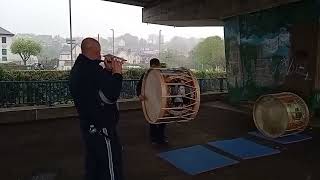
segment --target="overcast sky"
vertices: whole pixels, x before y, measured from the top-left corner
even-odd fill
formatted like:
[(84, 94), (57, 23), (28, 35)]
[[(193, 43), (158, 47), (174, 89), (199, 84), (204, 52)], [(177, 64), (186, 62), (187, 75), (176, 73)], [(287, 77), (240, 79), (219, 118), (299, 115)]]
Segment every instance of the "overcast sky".
[[(98, 32), (103, 37), (108, 37), (112, 36), (111, 28), (115, 29), (115, 37), (125, 33), (129, 33), (140, 37), (147, 38), (148, 34), (158, 34), (160, 29), (161, 29), (166, 41), (176, 35), (186, 37), (195, 37), (200, 38), (215, 35), (223, 37), (223, 27), (178, 27), (162, 26), (142, 23), (142, 8), (140, 7), (126, 5), (98, 0), (72, 0), (72, 14), (73, 32), (74, 36), (97, 36)], [(0, 26), (16, 34), (19, 33), (28, 33), (54, 35), (60, 35), (64, 37), (69, 36), (69, 19), (68, 0), (0, 0)]]

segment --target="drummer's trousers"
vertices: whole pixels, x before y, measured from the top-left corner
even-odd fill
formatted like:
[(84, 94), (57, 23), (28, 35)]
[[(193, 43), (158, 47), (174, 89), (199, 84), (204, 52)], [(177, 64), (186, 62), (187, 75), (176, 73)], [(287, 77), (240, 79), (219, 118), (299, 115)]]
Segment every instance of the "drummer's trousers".
[(84, 139), (85, 139), (86, 152), (85, 156), (85, 180), (123, 180), (122, 159), (122, 147), (120, 143), (117, 135), (116, 130), (108, 131), (106, 130), (108, 135), (100, 133), (95, 133), (87, 134)]
[(157, 141), (162, 140), (164, 140), (166, 138), (165, 133), (165, 129), (166, 125), (164, 124), (150, 124), (150, 127), (149, 132), (151, 140)]

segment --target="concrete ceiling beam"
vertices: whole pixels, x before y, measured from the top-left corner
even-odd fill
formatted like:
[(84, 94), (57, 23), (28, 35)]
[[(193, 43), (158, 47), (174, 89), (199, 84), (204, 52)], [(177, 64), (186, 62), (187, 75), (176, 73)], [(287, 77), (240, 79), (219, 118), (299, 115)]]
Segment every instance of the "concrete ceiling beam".
[[(172, 1), (158, 1), (159, 3), (151, 7), (147, 7), (143, 8), (142, 19), (144, 23), (158, 24), (176, 26), (193, 26), (194, 23), (196, 26), (207, 25), (216, 26), (220, 26), (223, 24), (222, 21), (225, 18), (258, 11), (290, 3), (296, 2), (301, 0), (222, 0), (174, 0)], [(190, 21), (189, 23), (186, 21)]]

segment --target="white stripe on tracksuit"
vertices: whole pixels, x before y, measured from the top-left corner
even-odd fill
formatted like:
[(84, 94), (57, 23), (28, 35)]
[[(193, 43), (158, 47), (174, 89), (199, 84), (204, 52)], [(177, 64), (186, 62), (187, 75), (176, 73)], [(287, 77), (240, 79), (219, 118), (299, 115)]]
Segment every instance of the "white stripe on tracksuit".
[(99, 93), (98, 91), (101, 100), (105, 103), (110, 105), (115, 104), (117, 105), (117, 109), (119, 109), (119, 105), (117, 101), (114, 101), (114, 102), (105, 97), (105, 96), (101, 90), (99, 90)]
[[(111, 179), (111, 180), (115, 180), (114, 173), (113, 164), (112, 155), (112, 151), (111, 146), (110, 139), (106, 137), (104, 137), (106, 145), (107, 145), (107, 149), (109, 164), (109, 168)], [(102, 101), (107, 104), (117, 104), (117, 108), (119, 109), (117, 101), (113, 102), (111, 101), (107, 98), (106, 98), (101, 90), (99, 90), (99, 95)], [(108, 135), (108, 133), (106, 128), (103, 128), (103, 132), (107, 137)]]
[[(106, 145), (107, 145), (107, 151), (109, 163), (109, 169), (111, 180), (115, 180), (114, 173), (113, 162), (112, 155), (112, 151), (111, 146), (110, 139), (109, 139), (106, 137), (104, 137)], [(103, 128), (103, 134), (104, 132), (107, 136), (108, 134), (107, 129), (105, 128)]]

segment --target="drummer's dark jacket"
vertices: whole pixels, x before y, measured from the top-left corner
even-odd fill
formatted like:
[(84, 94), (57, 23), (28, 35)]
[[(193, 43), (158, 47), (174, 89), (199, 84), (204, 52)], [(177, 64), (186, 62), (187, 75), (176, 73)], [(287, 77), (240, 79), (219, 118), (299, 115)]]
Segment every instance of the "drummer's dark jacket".
[[(123, 78), (121, 74), (113, 74), (102, 67), (103, 66), (98, 65), (104, 61), (98, 60), (89, 60), (85, 55), (80, 54), (77, 59), (71, 71), (70, 78), (70, 90), (77, 110), (80, 117), (80, 123), (81, 129), (87, 131), (90, 125), (93, 125), (98, 128), (105, 128), (110, 129), (115, 128), (119, 118), (119, 113), (116, 102), (119, 97), (122, 86), (122, 80)], [(106, 98), (113, 103), (105, 103), (99, 95), (99, 90), (103, 93)]]
[(139, 96), (141, 95), (142, 82), (144, 77), (145, 73), (143, 73), (136, 87), (136, 95)]

